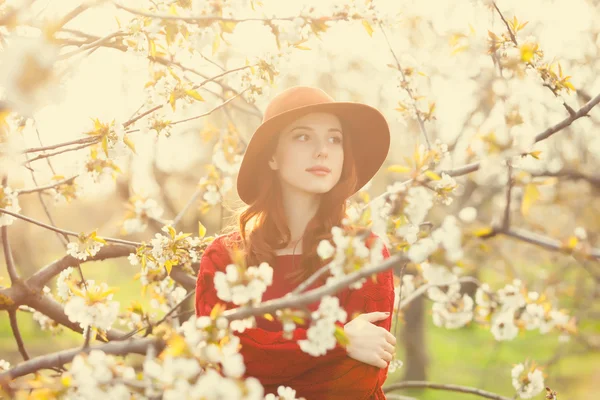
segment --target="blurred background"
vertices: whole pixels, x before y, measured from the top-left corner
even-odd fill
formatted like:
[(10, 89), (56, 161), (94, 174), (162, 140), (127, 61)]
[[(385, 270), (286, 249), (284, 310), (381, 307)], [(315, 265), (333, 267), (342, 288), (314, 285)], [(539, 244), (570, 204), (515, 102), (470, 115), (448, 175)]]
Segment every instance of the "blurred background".
[[(327, 28), (281, 55), (271, 26), (258, 21), (238, 23), (215, 44), (214, 34), (186, 44), (197, 52), (165, 50), (164, 58), (177, 60), (176, 73), (195, 83), (245, 65), (246, 60), (269, 60), (277, 71), (273, 83), (257, 80), (264, 93), (243, 96), (201, 118), (159, 130), (150, 122), (136, 123), (130, 137), (137, 151), (114, 155), (121, 171), (104, 173), (94, 181), (79, 181), (81, 193), (67, 202), (65, 191), (19, 194), (20, 213), (48, 224), (48, 217), (40, 201), (44, 200), (56, 226), (76, 232), (96, 231), (102, 236), (148, 242), (162, 225), (148, 218), (126, 222), (133, 195), (155, 199), (158, 218), (171, 220), (193, 200), (177, 231), (196, 232), (200, 220), (211, 235), (221, 231), (240, 202), (235, 192), (235, 169), (246, 143), (261, 120), (265, 105), (274, 94), (293, 85), (318, 85), (338, 100), (365, 102), (382, 110), (391, 125), (392, 143), (387, 163), (363, 192), (374, 197), (410, 175), (386, 170), (391, 165), (404, 164), (425, 141), (418, 120), (402, 106), (409, 101), (394, 56), (398, 57), (417, 100), (418, 109), (432, 117), (425, 122), (429, 138), (447, 144), (451, 156), (441, 167), (450, 169), (484, 158), (491, 161), (478, 171), (456, 178), (460, 186), (451, 204), (437, 204), (427, 217), (437, 227), (445, 216), (473, 206), (478, 212), (471, 229), (488, 226), (503, 216), (506, 176), (493, 162), (514, 135), (529, 138), (569, 116), (562, 102), (576, 110), (600, 92), (600, 4), (596, 1), (507, 0), (495, 2), (507, 18), (529, 23), (519, 32), (519, 40), (538, 45), (547, 63), (558, 62), (576, 90), (562, 91), (558, 97), (545, 87), (538, 71), (501, 68), (488, 52), (490, 31), (500, 36), (507, 29), (491, 1), (356, 1), (358, 13), (372, 3), (388, 37), (375, 25), (368, 27), (360, 21), (330, 21)], [(544, 367), (546, 383), (564, 399), (594, 399), (593, 382), (600, 380), (600, 267), (597, 261), (543, 248), (500, 235), (489, 239), (475, 238), (464, 244), (464, 271), (497, 289), (517, 278), (577, 318), (577, 334), (522, 332), (512, 341), (497, 342), (487, 327), (474, 323), (452, 331), (432, 324), (430, 299), (422, 298), (410, 305), (399, 327), (398, 357), (405, 365), (390, 375), (386, 384), (405, 379), (472, 386), (511, 396), (511, 366), (529, 359)], [(14, 133), (2, 137), (4, 149), (21, 149), (48, 146), (82, 138), (93, 126), (93, 119), (122, 122), (153, 105), (152, 95), (162, 90), (149, 82), (165, 65), (148, 63), (148, 43), (141, 49), (125, 41), (138, 39), (134, 33), (137, 16), (108, 2), (100, 2), (64, 25), (64, 37), (102, 38), (120, 29), (127, 33), (121, 48), (108, 46), (66, 57), (57, 62), (63, 73), (57, 85), (28, 121), (8, 120)], [(583, 228), (587, 243), (598, 246), (599, 215), (600, 113), (597, 109), (534, 147), (540, 157), (530, 157), (515, 168), (519, 175), (513, 193), (512, 224), (564, 242)], [(23, 154), (3, 152), (2, 167), (13, 189), (26, 189), (51, 183), (54, 175), (69, 177), (85, 171), (91, 153), (86, 148), (52, 157), (52, 166), (43, 159), (27, 164)], [(65, 254), (59, 235), (18, 219), (10, 226), (10, 240), (19, 273), (26, 277)], [(85, 276), (119, 288), (115, 296), (123, 310), (137, 300), (146, 308), (155, 307), (151, 294), (142, 294), (138, 268), (122, 258), (82, 264)], [(221, 1), (236, 19), (263, 14), (263, 18), (296, 16), (305, 13), (329, 15), (353, 3), (333, 0), (289, 1), (264, 0), (260, 2)], [(244, 88), (243, 71), (230, 73), (197, 89), (203, 100), (161, 109), (151, 121), (179, 120), (207, 113)], [(64, 329), (60, 333), (42, 329), (29, 312), (19, 312), (17, 321), (31, 357), (79, 345), (82, 336)], [(62, 17), (82, 2), (38, 0), (28, 9), (40, 22)], [(6, 314), (0, 314), (0, 357), (15, 365), (21, 361)], [(421, 399), (463, 399), (464, 395), (429, 391), (402, 391)], [(292, 20), (280, 39), (296, 40), (302, 36)], [(132, 9), (142, 10), (151, 2), (138, 0), (125, 4)], [(0, 267), (0, 286), (10, 283), (6, 269)], [(534, 195), (528, 194), (528, 182), (540, 182)], [(78, 49), (78, 45), (63, 48), (63, 55)], [(15, 29), (27, 36), (31, 29), (24, 26)], [(465, 285), (463, 290), (474, 296), (474, 289)]]

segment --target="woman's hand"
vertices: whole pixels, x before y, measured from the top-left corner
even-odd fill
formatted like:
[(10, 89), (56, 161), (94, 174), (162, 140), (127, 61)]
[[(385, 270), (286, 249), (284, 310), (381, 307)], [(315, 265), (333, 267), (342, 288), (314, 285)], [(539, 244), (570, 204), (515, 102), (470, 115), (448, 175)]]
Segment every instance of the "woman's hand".
[(387, 330), (372, 323), (389, 318), (389, 313), (385, 312), (373, 312), (371, 313), (361, 314), (345, 325), (344, 330), (349, 342), (346, 348), (348, 356), (358, 361), (380, 368), (385, 368), (392, 359), (395, 351), (396, 338)]

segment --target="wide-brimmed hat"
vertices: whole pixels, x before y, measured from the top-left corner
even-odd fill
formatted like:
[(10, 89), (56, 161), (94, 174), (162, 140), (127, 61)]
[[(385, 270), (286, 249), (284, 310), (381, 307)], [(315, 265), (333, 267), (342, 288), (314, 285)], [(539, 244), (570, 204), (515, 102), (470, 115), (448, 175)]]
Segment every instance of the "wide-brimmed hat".
[(241, 164), (237, 180), (237, 188), (240, 199), (249, 205), (258, 197), (259, 183), (269, 173), (268, 162), (278, 135), (285, 126), (302, 116), (314, 112), (327, 112), (338, 116), (341, 122), (344, 135), (349, 135), (357, 170), (357, 185), (353, 193), (359, 190), (377, 173), (387, 156), (390, 144), (389, 127), (385, 118), (379, 110), (368, 105), (355, 102), (344, 102), (336, 101), (321, 89), (303, 86), (295, 86), (281, 92), (272, 99), (266, 108), (261, 125), (256, 129), (249, 142)]

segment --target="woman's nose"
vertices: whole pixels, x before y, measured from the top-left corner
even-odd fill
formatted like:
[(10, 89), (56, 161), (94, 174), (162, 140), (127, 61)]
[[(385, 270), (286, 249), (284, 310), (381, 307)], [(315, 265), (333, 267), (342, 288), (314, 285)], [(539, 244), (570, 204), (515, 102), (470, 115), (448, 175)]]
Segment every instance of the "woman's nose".
[(321, 138), (319, 137), (314, 140), (315, 146), (315, 158), (324, 157), (326, 158), (328, 155), (328, 146), (327, 139)]

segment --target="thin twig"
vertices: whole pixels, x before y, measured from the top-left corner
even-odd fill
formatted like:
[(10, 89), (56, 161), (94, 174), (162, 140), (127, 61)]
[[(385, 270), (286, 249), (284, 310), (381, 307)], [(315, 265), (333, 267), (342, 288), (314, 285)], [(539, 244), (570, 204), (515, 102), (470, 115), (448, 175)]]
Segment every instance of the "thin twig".
[(188, 210), (196, 201), (198, 197), (202, 194), (203, 190), (200, 186), (198, 186), (195, 191), (194, 193), (183, 208), (177, 215), (174, 219), (172, 225), (174, 227), (179, 223), (185, 214)]
[(190, 121), (201, 118), (207, 116), (211, 114), (215, 111), (223, 107), (224, 107), (250, 89), (248, 88), (238, 93), (221, 104), (217, 106), (205, 113), (192, 117), (177, 121), (171, 122), (170, 125), (175, 125), (181, 123)]
[(510, 214), (512, 194), (513, 182), (512, 173), (513, 169), (512, 164), (509, 160), (507, 164), (508, 164), (507, 172), (508, 178), (506, 196), (506, 204), (503, 218), (502, 229), (505, 230), (509, 228), (510, 224)]
[(19, 195), (24, 194), (28, 194), (40, 192), (51, 189), (55, 188), (64, 184), (68, 184), (78, 177), (78, 175), (77, 175), (58, 181), (56, 183), (50, 184), (44, 186), (40, 186), (33, 188), (25, 189), (21, 189), (15, 190)]
[(399, 60), (396, 55), (385, 31), (382, 24), (379, 22), (379, 27), (381, 30), (387, 43), (390, 50), (396, 62), (398, 70), (401, 74), (403, 83), (405, 84), (404, 87), (405, 90), (413, 101), (413, 105), (419, 126), (422, 133), (426, 141), (428, 149), (431, 149), (431, 144), (428, 135), (428, 133), (425, 127), (424, 122), (417, 107), (416, 99), (414, 97), (407, 80)]
[[(0, 208), (0, 213), (8, 214), (19, 219), (21, 219), (39, 226), (53, 231), (66, 234), (66, 235), (78, 237), (79, 235), (78, 233), (66, 230), (61, 229), (41, 222), (17, 213), (12, 212), (2, 208)], [(119, 239), (103, 237), (97, 236), (108, 242), (122, 244), (137, 247), (141, 246), (141, 243), (135, 242)]]
[(67, 146), (81, 144), (86, 144), (95, 143), (99, 141), (99, 137), (88, 137), (79, 139), (67, 142), (65, 142), (53, 145), (45, 146), (34, 148), (25, 149), (24, 153), (40, 152), (48, 150), (51, 150)]
[(18, 349), (20, 353), (25, 361), (29, 360), (30, 358), (24, 344), (19, 328), (16, 314), (16, 310), (8, 310), (9, 317), (10, 321), (10, 325), (14, 336), (17, 343)]
[(1, 227), (3, 250), (7, 266), (7, 271), (12, 284), (15, 284), (21, 280), (17, 271), (15, 265), (12, 252), (8, 238), (8, 226), (5, 225)]
[(185, 297), (170, 310), (158, 321), (154, 323), (150, 323), (143, 327), (138, 329), (133, 330), (125, 335), (123, 338), (124, 340), (129, 338), (144, 330), (145, 330), (149, 333), (153, 327), (158, 326), (167, 320), (173, 313), (175, 311), (182, 305), (183, 305), (185, 301), (192, 297), (195, 293), (195, 289), (188, 292)]
[(384, 393), (396, 390), (410, 388), (424, 388), (438, 390), (449, 391), (475, 395), (494, 400), (511, 400), (510, 398), (490, 392), (475, 388), (451, 384), (441, 384), (424, 381), (406, 381), (398, 383), (383, 387)]

